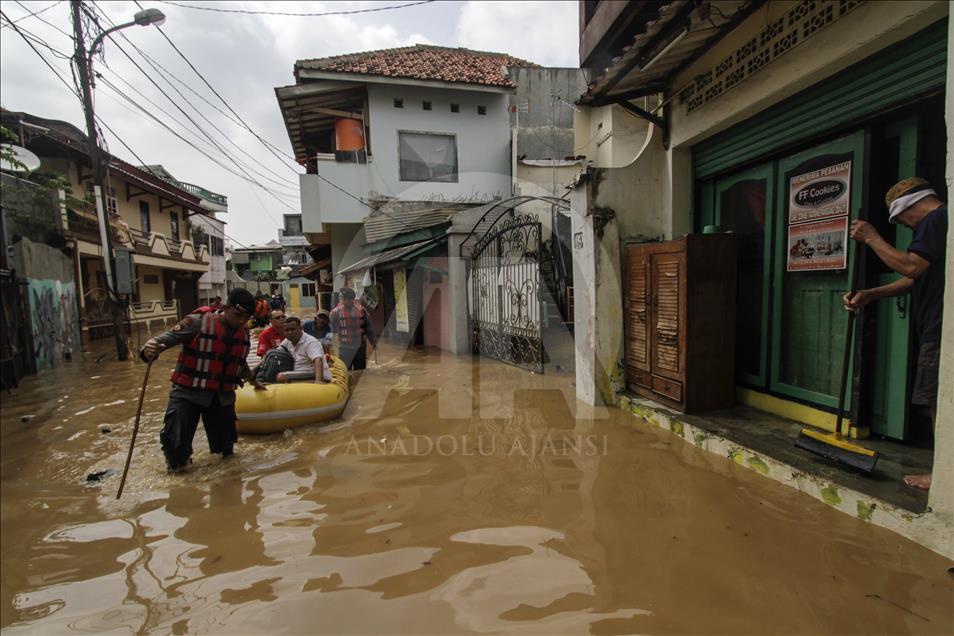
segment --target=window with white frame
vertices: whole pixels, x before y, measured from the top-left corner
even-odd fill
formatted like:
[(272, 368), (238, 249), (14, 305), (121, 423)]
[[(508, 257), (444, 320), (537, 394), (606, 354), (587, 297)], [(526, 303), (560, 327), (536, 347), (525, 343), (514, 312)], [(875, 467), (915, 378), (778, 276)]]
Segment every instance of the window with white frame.
[(399, 132), (400, 174), (400, 181), (421, 181), (458, 182), (458, 162), (455, 136), (446, 134), (411, 132)]
[[(105, 209), (107, 213), (115, 215), (118, 214), (117, 200), (114, 189), (109, 186), (104, 184), (102, 188)], [(86, 184), (87, 194), (88, 200), (95, 203), (95, 193), (93, 181), (88, 181)]]
[(315, 296), (316, 289), (314, 283), (301, 283), (301, 297), (311, 297)]

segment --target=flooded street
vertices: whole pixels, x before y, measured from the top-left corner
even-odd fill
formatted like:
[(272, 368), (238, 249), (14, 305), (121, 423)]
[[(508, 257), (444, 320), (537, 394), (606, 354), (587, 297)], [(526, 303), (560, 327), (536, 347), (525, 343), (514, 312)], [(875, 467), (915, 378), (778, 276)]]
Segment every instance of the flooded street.
[[(573, 401), (572, 375), (537, 375), (485, 359), (477, 363), (434, 352), (383, 350), (357, 383), (342, 420), (266, 437), (242, 437), (229, 461), (210, 455), (200, 426), (192, 468), (185, 475), (167, 476), (158, 440), (174, 356), (167, 354), (152, 369), (133, 466), (121, 501), (114, 500), (132, 428), (144, 364), (79, 359), (25, 380), (14, 393), (2, 395), (2, 626), (4, 634), (99, 633), (528, 633), (736, 633), (953, 633), (954, 581), (945, 569), (952, 564), (926, 549), (649, 427), (617, 409), (589, 410)], [(87, 482), (87, 475), (109, 470), (100, 482)]]

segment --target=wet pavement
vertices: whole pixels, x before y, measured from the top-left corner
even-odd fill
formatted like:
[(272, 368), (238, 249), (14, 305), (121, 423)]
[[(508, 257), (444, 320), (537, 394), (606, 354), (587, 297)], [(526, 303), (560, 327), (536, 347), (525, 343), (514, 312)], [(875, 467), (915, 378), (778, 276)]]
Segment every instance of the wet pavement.
[[(390, 349), (361, 376), (342, 420), (269, 437), (242, 437), (231, 460), (209, 455), (202, 430), (196, 435), (194, 464), (186, 475), (166, 476), (158, 438), (174, 356), (165, 355), (152, 371), (132, 470), (122, 500), (115, 499), (145, 365), (95, 361), (97, 352), (25, 380), (14, 393), (2, 395), (0, 622), (4, 634), (73, 633), (528, 633), (732, 633), (954, 633), (954, 579), (945, 570), (953, 564), (920, 546), (646, 426), (615, 408), (590, 410), (574, 402), (571, 375), (537, 375), (485, 359), (476, 364), (444, 353)], [(87, 482), (87, 474), (113, 469), (99, 482)]]

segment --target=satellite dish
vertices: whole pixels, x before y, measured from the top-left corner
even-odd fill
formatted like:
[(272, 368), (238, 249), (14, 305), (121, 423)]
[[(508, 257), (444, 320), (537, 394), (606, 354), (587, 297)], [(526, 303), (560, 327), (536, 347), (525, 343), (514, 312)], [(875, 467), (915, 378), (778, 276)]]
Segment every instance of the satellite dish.
[[(3, 143), (0, 147), (4, 151), (4, 155), (0, 160), (0, 168), (15, 172), (31, 172), (39, 168), (41, 164), (40, 159), (32, 152), (22, 147)], [(24, 165), (21, 166), (11, 162), (6, 155), (8, 153), (12, 154), (15, 159)]]

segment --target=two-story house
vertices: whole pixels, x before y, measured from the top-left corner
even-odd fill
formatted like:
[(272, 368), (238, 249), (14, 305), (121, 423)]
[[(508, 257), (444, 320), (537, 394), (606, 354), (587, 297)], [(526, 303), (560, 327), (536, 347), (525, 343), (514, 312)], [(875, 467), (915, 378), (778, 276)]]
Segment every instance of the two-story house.
[(216, 215), (228, 213), (228, 201), (226, 196), (212, 192), (200, 186), (178, 180), (160, 165), (151, 165), (143, 167), (155, 175), (200, 198), (200, 205), (207, 210), (208, 214), (191, 216), (191, 238), (194, 248), (198, 250), (204, 245), (209, 252), (209, 268), (198, 280), (199, 305), (209, 305), (217, 296), (224, 300), (227, 294), (226, 285), (225, 227), (226, 223)]
[[(171, 324), (199, 305), (198, 279), (209, 270), (209, 252), (206, 245), (193, 245), (190, 218), (214, 216), (199, 196), (142, 168), (110, 155), (104, 192), (113, 254), (128, 254), (128, 266), (118, 265), (117, 282), (128, 274), (130, 294), (123, 294), (122, 323), (141, 337), (150, 331)], [(111, 334), (114, 328), (113, 307), (107, 288), (103, 254), (95, 208), (92, 202), (92, 178), (86, 134), (67, 122), (43, 119), (26, 113), (3, 111), (3, 125), (19, 135), (23, 144), (40, 158), (43, 172), (63, 176), (70, 185), (62, 200), (62, 228), (74, 254), (77, 301), (83, 341)]]
[[(419, 327), (427, 302), (420, 297), (428, 284), (440, 286), (441, 271), (428, 270), (425, 282), (409, 275), (421, 248), (430, 248), (451, 215), (463, 208), (509, 197), (512, 192), (512, 135), (508, 104), (516, 85), (506, 69), (536, 65), (505, 54), (426, 45), (415, 46), (296, 61), (294, 68), (296, 84), (275, 89), (296, 158), (307, 170), (300, 178), (303, 231), (314, 249), (327, 246), (331, 256), (317, 280), (333, 280), (335, 289), (347, 284), (361, 287), (371, 279), (378, 288), (381, 305), (397, 315), (396, 330), (421, 343), (425, 334)], [(384, 282), (373, 274), (383, 267)]]
[(362, 220), (388, 203), (409, 202), (430, 210), (444, 203), (484, 203), (510, 195), (511, 187), (511, 135), (507, 102), (515, 87), (505, 68), (532, 64), (505, 54), (421, 45), (324, 58), (298, 60), (294, 67), (296, 84), (275, 89), (296, 158), (307, 170), (301, 177), (302, 228), (313, 244), (331, 244), (331, 265), (334, 272), (365, 257)]

